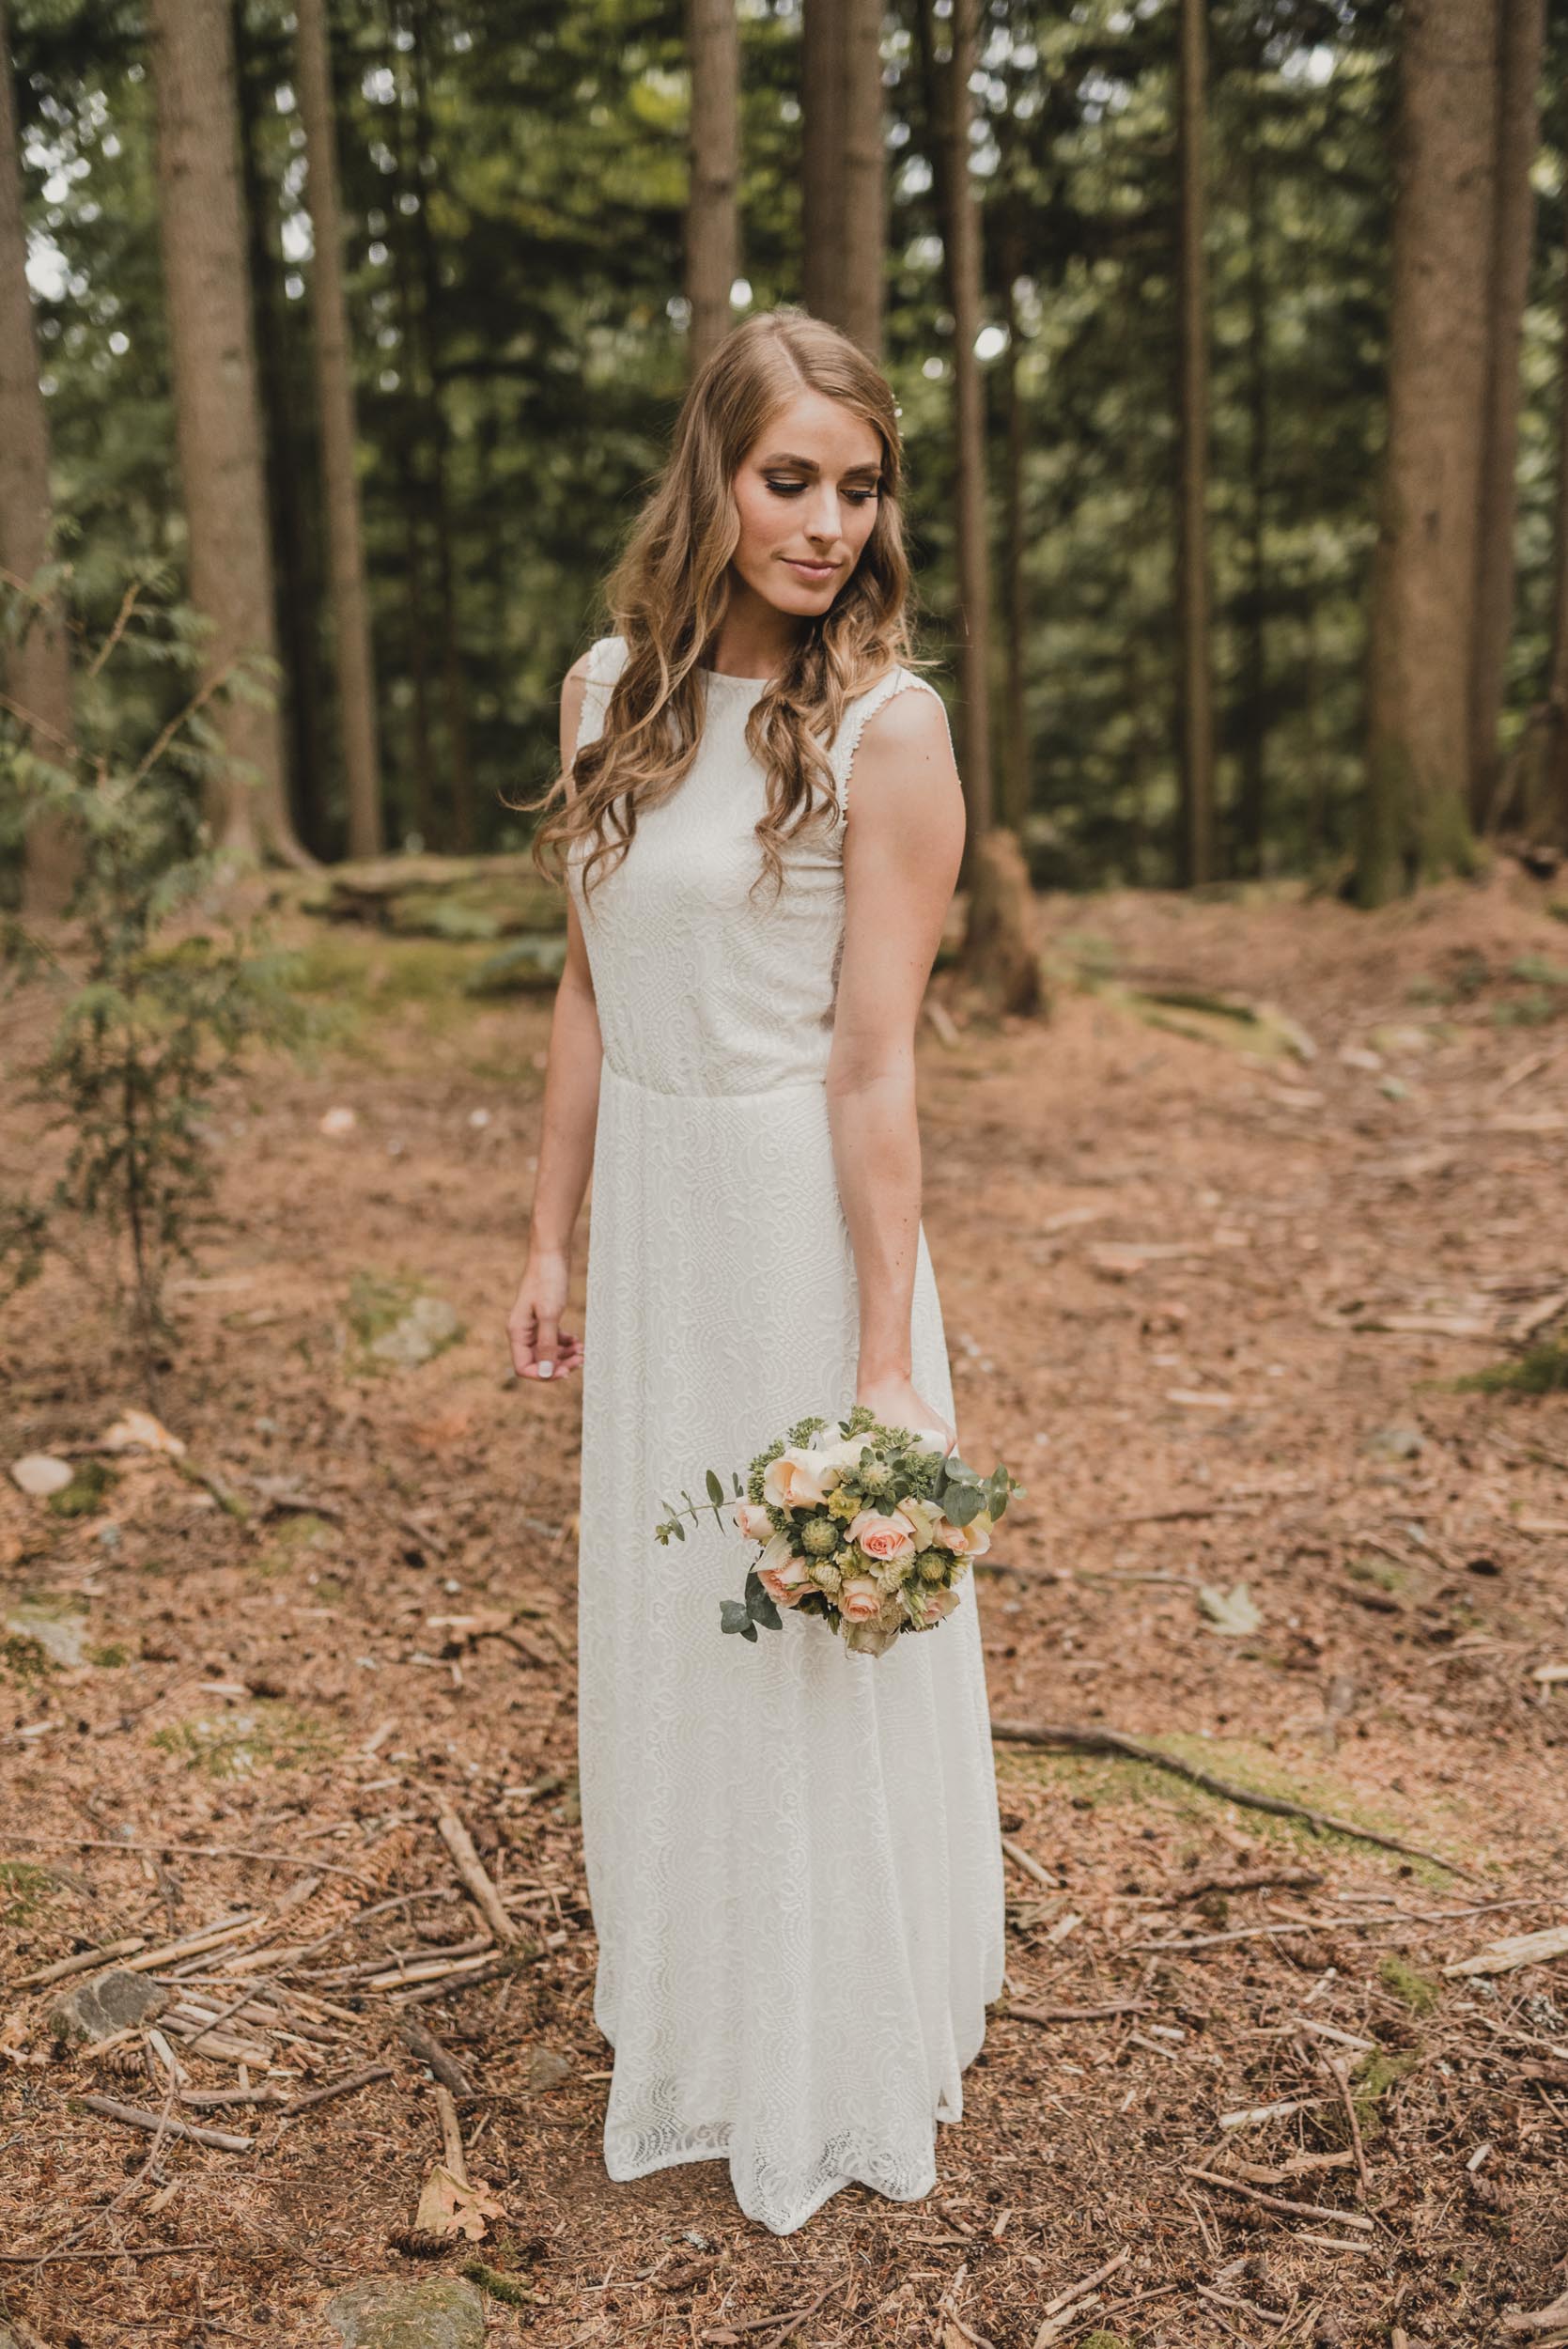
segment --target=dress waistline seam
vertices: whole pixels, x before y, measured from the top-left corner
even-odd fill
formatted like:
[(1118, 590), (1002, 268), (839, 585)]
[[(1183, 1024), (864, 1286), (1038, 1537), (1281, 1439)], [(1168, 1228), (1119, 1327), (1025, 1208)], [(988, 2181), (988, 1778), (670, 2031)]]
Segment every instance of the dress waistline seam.
[(739, 1102), (769, 1099), (781, 1093), (794, 1091), (826, 1091), (826, 1075), (790, 1081), (758, 1088), (718, 1092), (706, 1091), (688, 1092), (644, 1084), (616, 1066), (606, 1054), (602, 1063), (602, 1069), (622, 1084), (654, 1098), (680, 1102)]

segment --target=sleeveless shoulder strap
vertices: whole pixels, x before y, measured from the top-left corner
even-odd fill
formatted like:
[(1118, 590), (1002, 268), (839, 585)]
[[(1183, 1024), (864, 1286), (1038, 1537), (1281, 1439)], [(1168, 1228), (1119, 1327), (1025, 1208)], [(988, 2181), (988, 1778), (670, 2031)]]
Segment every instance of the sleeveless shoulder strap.
[(851, 705), (834, 748), (833, 762), (838, 787), (841, 824), (846, 819), (850, 776), (861, 736), (867, 723), (899, 692), (911, 688), (931, 694), (946, 715), (945, 705), (936, 689), (915, 673), (899, 665)]
[(625, 661), (627, 648), (624, 640), (617, 635), (598, 639), (588, 652), (584, 692), (573, 756), (601, 731), (611, 689)]

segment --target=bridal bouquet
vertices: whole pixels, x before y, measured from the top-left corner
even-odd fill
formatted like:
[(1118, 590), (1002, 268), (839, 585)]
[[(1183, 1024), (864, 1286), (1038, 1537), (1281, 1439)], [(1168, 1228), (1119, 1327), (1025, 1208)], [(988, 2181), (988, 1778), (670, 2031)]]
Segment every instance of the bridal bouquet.
[[(959, 1583), (973, 1558), (984, 1555), (1011, 1494), (1026, 1489), (1000, 1463), (983, 1477), (932, 1433), (885, 1425), (861, 1404), (840, 1422), (832, 1440), (814, 1440), (831, 1423), (821, 1415), (802, 1420), (752, 1461), (745, 1488), (733, 1471), (731, 1522), (743, 1538), (762, 1545), (746, 1576), (743, 1596), (721, 1601), (721, 1628), (755, 1641), (758, 1627), (780, 1628), (782, 1607), (823, 1617), (850, 1651), (880, 1656), (901, 1633), (932, 1629), (959, 1604)], [(687, 1502), (655, 1529), (660, 1542), (686, 1538), (682, 1519), (711, 1509), (719, 1523), (729, 1504), (720, 1475), (706, 1471), (707, 1503)]]

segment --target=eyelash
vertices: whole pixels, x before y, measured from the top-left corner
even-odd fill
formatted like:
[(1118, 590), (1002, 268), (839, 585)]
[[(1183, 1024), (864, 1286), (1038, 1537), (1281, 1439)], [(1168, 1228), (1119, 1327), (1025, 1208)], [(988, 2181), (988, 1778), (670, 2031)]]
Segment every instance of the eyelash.
[[(799, 493), (804, 485), (799, 482), (786, 482), (765, 476), (766, 485), (776, 494), (789, 496)], [(860, 492), (845, 492), (850, 503), (858, 506), (866, 504), (879, 493), (875, 489)]]

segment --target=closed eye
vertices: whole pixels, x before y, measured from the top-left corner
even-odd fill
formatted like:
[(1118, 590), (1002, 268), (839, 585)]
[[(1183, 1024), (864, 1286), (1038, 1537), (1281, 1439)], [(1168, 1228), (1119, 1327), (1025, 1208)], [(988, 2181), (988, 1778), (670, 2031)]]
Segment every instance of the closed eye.
[[(769, 490), (778, 495), (788, 497), (800, 494), (805, 486), (803, 482), (776, 479), (765, 476), (766, 483)], [(844, 493), (851, 504), (863, 505), (877, 495), (877, 487), (862, 490), (848, 490)]]

